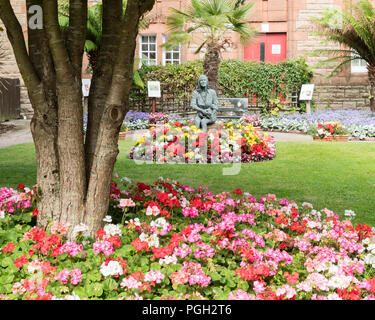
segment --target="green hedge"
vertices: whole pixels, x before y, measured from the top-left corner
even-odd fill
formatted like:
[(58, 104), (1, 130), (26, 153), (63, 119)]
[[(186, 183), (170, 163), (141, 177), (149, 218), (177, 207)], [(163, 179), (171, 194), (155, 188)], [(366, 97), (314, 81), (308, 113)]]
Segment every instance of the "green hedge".
[[(236, 97), (257, 96), (258, 102), (265, 103), (273, 103), (281, 94), (286, 95), (297, 89), (298, 91), (303, 83), (309, 83), (313, 75), (311, 70), (303, 59), (298, 59), (275, 63), (261, 63), (233, 60), (223, 60), (220, 65), (219, 70), (218, 89), (220, 97)], [(179, 65), (155, 66), (143, 66), (139, 71), (141, 77), (145, 84), (149, 81), (160, 81), (163, 94), (170, 95), (177, 97), (184, 97), (189, 96), (196, 87), (198, 78), (203, 73), (203, 63), (200, 59), (193, 62), (187, 62)], [(133, 89), (130, 96), (134, 99), (147, 101), (147, 85), (144, 89)]]

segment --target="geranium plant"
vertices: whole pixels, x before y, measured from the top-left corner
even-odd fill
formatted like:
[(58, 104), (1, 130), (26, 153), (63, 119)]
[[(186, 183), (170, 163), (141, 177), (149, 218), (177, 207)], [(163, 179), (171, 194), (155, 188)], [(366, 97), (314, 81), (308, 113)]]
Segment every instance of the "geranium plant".
[[(354, 211), (346, 211), (344, 220), (327, 208), (318, 211), (309, 203), (298, 204), (283, 198), (279, 199), (273, 194), (267, 194), (257, 199), (238, 187), (231, 192), (213, 193), (203, 186), (196, 188), (161, 178), (151, 184), (140, 183), (132, 184), (129, 179), (125, 178), (112, 184), (110, 200), (111, 214), (104, 219), (104, 224), (94, 237), (88, 236), (88, 229), (86, 225), (67, 226), (61, 222), (51, 221), (47, 229), (36, 228), (30, 219), (35, 213), (32, 199), (35, 191), (26, 190), (21, 184), (17, 191), (6, 187), (0, 190), (0, 299), (53, 300), (103, 299), (118, 300), (148, 299), (271, 300), (375, 300), (375, 235), (372, 228), (365, 224), (353, 225)], [(73, 228), (74, 241), (67, 241), (65, 237), (69, 228)]]
[(324, 138), (328, 136), (343, 135), (347, 134), (348, 132), (345, 127), (343, 127), (342, 123), (338, 122), (325, 122), (323, 123), (318, 123), (317, 126), (316, 130), (317, 134), (320, 138)]

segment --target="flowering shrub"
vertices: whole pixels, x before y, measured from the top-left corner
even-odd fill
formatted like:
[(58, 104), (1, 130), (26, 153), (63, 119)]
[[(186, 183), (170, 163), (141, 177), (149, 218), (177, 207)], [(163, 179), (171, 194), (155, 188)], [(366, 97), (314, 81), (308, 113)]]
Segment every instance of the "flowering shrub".
[(328, 136), (341, 135), (346, 134), (347, 130), (342, 126), (342, 123), (338, 122), (326, 122), (324, 123), (318, 123), (317, 127), (316, 128), (316, 132), (315, 130), (313, 131), (317, 133), (315, 134), (321, 138), (324, 138)]
[(149, 116), (148, 121), (149, 125), (159, 124), (163, 124), (168, 122), (168, 115), (167, 115), (163, 113), (159, 112), (160, 113), (151, 113)]
[(261, 123), (257, 115), (255, 113), (254, 115), (244, 114), (241, 118), (239, 123), (250, 124), (255, 127), (257, 127), (261, 126)]
[(235, 124), (231, 122), (223, 124), (221, 129), (214, 132), (204, 132), (194, 126), (184, 126), (176, 121), (173, 125), (167, 124), (160, 128), (151, 129), (148, 135), (141, 138), (131, 150), (129, 156), (131, 159), (161, 162), (198, 163), (211, 163), (254, 162), (274, 159), (275, 155), (275, 145), (272, 137), (267, 135), (263, 135), (254, 130), (250, 124)]
[(126, 217), (123, 225), (108, 215), (105, 219), (105, 226), (99, 230), (94, 238), (84, 235), (87, 230), (82, 224), (74, 227), (76, 238), (69, 241), (65, 239), (68, 226), (53, 221), (46, 231), (14, 218), (22, 216), (32, 216), (33, 208), (28, 206), (27, 198), (33, 196), (23, 189), (16, 191), (5, 188), (1, 189), (0, 246), (0, 299), (53, 299), (214, 299), (285, 300), (302, 299), (325, 300), (375, 300), (375, 235), (372, 229), (363, 223), (353, 226), (350, 220), (355, 214), (349, 210), (345, 212), (346, 220), (340, 220), (338, 215), (327, 209), (316, 211), (310, 203), (299, 205), (286, 199), (279, 199), (271, 193), (257, 199), (239, 189), (214, 195), (204, 187), (195, 188), (161, 178), (152, 185), (141, 183), (132, 186), (126, 178), (122, 191), (117, 183), (112, 184), (111, 205)]

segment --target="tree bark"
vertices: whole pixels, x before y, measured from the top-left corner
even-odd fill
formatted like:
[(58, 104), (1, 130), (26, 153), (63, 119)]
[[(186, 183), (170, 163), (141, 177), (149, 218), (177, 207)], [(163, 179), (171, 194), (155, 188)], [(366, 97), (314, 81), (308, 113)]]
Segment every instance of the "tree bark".
[(207, 46), (207, 51), (204, 58), (204, 64), (203, 66), (204, 74), (208, 77), (209, 87), (214, 90), (217, 91), (218, 72), (220, 61), (220, 48), (214, 43), (208, 43)]

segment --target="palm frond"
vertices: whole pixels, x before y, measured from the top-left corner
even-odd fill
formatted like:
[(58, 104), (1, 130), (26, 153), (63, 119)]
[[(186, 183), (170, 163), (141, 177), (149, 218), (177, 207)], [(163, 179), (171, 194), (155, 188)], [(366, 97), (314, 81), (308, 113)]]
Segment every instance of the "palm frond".
[[(331, 9), (324, 12), (321, 17), (312, 19), (318, 27), (314, 34), (324, 37), (326, 41), (346, 46), (349, 50), (347, 52), (355, 52), (357, 55), (349, 54), (341, 57), (341, 61), (336, 71), (340, 69), (345, 64), (357, 59), (363, 59), (370, 65), (375, 65), (375, 10), (371, 3), (367, 0), (360, 0), (355, 3), (348, 2), (348, 9)], [(342, 49), (336, 49), (337, 53), (342, 53)], [(316, 53), (322, 52), (315, 49)]]

